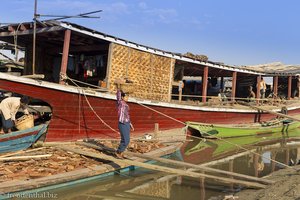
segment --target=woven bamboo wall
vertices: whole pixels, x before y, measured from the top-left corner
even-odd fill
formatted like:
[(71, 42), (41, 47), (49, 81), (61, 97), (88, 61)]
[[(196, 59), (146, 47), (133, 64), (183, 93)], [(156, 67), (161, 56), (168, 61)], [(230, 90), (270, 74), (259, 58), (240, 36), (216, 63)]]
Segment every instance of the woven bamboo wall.
[[(117, 78), (126, 77), (134, 82), (134, 93), (131, 95), (133, 96), (146, 99), (164, 101), (168, 101), (169, 94), (170, 80), (170, 73), (173, 79), (174, 63), (171, 58), (160, 56), (134, 49), (124, 46), (116, 44), (113, 44), (112, 49), (111, 61), (110, 66), (109, 81), (110, 89), (115, 90), (114, 80)], [(169, 72), (171, 67), (172, 73)]]

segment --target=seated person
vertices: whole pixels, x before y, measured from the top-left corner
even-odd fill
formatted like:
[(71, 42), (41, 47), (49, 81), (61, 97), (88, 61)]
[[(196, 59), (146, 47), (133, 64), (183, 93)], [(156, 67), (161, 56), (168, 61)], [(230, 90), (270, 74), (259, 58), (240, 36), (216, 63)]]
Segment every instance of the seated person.
[(221, 89), (220, 89), (218, 94), (218, 98), (220, 102), (225, 101), (227, 101), (227, 98), (223, 90)]
[(256, 96), (254, 92), (253, 91), (253, 87), (251, 86), (249, 86), (248, 91), (248, 98), (247, 96), (248, 100), (248, 101), (253, 102), (255, 100)]

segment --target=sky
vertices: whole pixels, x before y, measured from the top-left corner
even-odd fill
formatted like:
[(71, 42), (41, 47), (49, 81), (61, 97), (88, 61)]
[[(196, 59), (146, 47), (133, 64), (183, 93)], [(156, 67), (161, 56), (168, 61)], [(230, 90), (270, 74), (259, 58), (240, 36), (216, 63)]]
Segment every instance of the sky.
[[(189, 52), (196, 54), (207, 55), (210, 61), (221, 62), (230, 65), (254, 65), (281, 61), (285, 64), (300, 64), (300, 28), (299, 24), (300, 14), (300, 1), (294, 0), (38, 0), (37, 9), (37, 14), (62, 15), (76, 15), (97, 10), (104, 10), (96, 15), (100, 19), (83, 19), (73, 18), (68, 21), (105, 33), (134, 42), (163, 50), (182, 54)], [(34, 0), (0, 0), (0, 23), (16, 23), (32, 21), (34, 9)], [(51, 19), (43, 17), (39, 20)]]

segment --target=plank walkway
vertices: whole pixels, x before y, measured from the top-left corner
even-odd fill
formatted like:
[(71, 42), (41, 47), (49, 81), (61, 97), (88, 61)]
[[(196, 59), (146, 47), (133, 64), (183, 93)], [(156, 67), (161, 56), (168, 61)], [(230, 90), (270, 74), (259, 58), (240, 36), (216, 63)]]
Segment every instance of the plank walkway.
[(251, 188), (264, 188), (267, 186), (266, 185), (254, 182), (252, 182), (241, 180), (237, 180), (235, 179), (216, 176), (200, 173), (181, 169), (177, 169), (168, 167), (145, 163), (128, 159), (118, 159), (112, 156), (107, 155), (102, 153), (93, 153), (88, 151), (73, 147), (69, 146), (66, 146), (62, 147), (58, 147), (64, 150), (69, 151), (86, 156), (87, 156), (104, 160), (108, 160), (113, 162), (119, 165), (125, 164), (131, 166), (136, 166), (162, 172), (184, 176), (196, 178), (207, 178), (226, 183), (232, 183), (242, 185)]
[[(270, 180), (269, 180), (241, 174), (213, 168), (208, 167), (184, 162), (182, 161), (178, 161), (150, 155), (138, 153), (129, 152), (125, 152), (125, 155), (128, 156), (133, 157), (137, 157), (148, 160), (154, 160), (159, 162), (168, 164), (180, 167), (191, 168), (199, 170), (206, 172), (213, 172), (227, 175), (240, 178), (249, 180), (259, 182), (266, 184), (272, 184), (275, 182)], [(99, 150), (106, 151), (104, 150), (112, 151), (112, 149), (108, 148), (104, 148), (93, 144), (82, 142), (80, 143), (76, 143), (78, 144)]]

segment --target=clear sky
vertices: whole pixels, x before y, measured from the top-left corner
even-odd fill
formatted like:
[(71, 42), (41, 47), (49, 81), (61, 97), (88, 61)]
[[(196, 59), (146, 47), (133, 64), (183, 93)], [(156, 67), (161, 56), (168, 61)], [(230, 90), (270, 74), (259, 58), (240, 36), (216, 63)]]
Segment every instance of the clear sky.
[[(74, 15), (100, 9), (104, 11), (99, 13), (100, 19), (69, 19), (69, 21), (121, 38), (149, 46), (172, 52), (183, 53), (189, 52), (207, 55), (211, 61), (221, 62), (232, 65), (252, 65), (280, 61), (286, 64), (300, 64), (300, 1), (296, 0), (38, 0), (38, 14)], [(0, 23), (17, 23), (32, 20), (34, 0), (0, 0)]]

